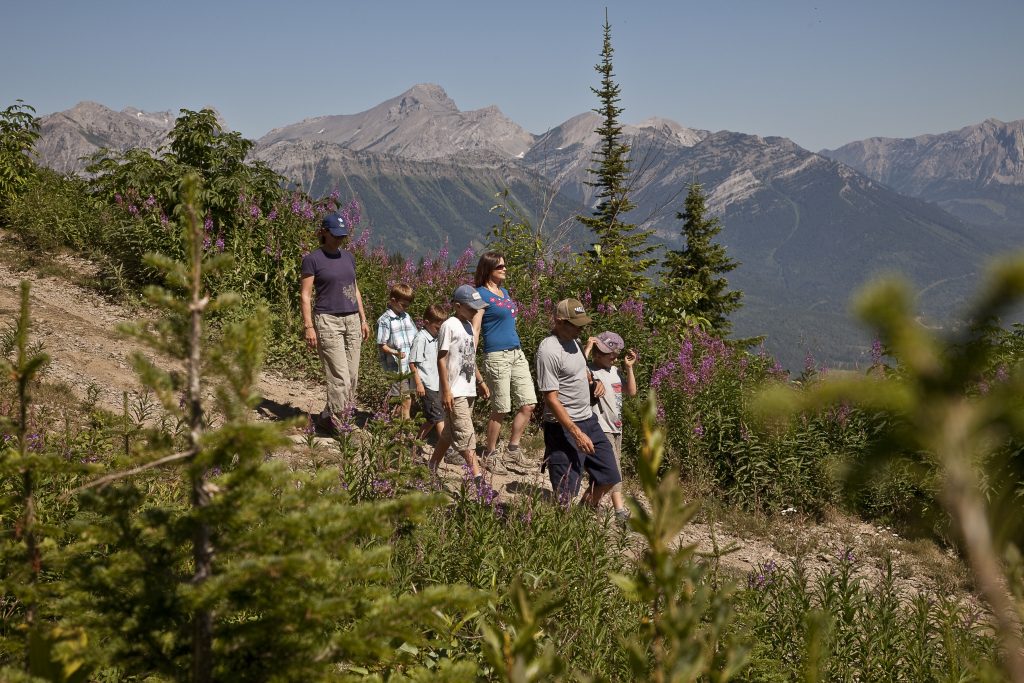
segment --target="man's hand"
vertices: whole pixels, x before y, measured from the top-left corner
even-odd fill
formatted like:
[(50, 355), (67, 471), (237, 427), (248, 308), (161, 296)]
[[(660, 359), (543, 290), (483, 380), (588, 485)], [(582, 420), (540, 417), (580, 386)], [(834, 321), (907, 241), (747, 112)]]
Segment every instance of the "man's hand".
[(397, 350), (394, 352), (394, 356), (400, 360), (405, 358), (405, 354), (402, 350)]
[(595, 452), (595, 448), (591, 439), (578, 427), (574, 425), (573, 429), (570, 432), (576, 443), (579, 450), (589, 455), (593, 455)]
[(593, 385), (593, 390), (592, 392), (593, 398), (600, 398), (605, 395), (605, 386), (603, 382), (599, 381), (595, 381)]
[(481, 396), (486, 400), (490, 398), (491, 392), (488, 386), (485, 382), (480, 382), (478, 385), (478, 389)]
[(634, 349), (628, 349), (624, 355), (623, 359), (624, 365), (628, 368), (632, 368), (638, 360), (638, 352)]
[(316, 349), (318, 341), (316, 332), (313, 327), (306, 327), (304, 333), (305, 339), (307, 346), (311, 349)]
[(366, 321), (361, 322), (361, 336), (363, 341), (368, 341), (370, 334), (370, 329)]
[(420, 381), (416, 381), (416, 390), (417, 396), (421, 397), (425, 397), (426, 393), (425, 385)]
[(446, 387), (442, 393), (442, 402), (445, 410), (446, 410), (450, 417), (454, 410), (454, 401), (453, 396), (450, 389)]

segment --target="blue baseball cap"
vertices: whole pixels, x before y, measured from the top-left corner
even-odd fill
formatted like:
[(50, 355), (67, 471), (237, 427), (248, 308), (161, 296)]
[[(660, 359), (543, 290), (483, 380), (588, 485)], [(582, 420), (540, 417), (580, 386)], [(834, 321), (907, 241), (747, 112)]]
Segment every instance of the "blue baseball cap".
[(468, 284), (464, 284), (455, 289), (453, 296), (453, 301), (467, 305), (476, 310), (480, 310), (489, 306), (489, 304), (483, 301), (481, 296), (475, 288)]
[(335, 237), (343, 237), (348, 236), (348, 229), (344, 219), (339, 213), (331, 213), (324, 217), (321, 224), (322, 229), (326, 229)]

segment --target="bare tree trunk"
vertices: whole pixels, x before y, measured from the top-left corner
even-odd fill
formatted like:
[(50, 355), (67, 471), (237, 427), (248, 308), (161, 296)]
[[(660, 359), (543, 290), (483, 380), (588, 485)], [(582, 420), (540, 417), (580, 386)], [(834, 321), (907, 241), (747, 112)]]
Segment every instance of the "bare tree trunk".
[[(202, 314), (209, 299), (201, 297), (202, 237), (199, 220), (193, 201), (186, 201), (186, 208), (191, 240), (191, 282), (189, 354), (187, 365), (187, 398), (189, 429), (189, 450), (193, 453), (191, 473), (191, 503), (196, 520), (193, 532), (193, 550), (194, 572), (190, 583), (198, 587), (212, 575), (213, 549), (209, 525), (203, 518), (204, 508), (209, 505), (210, 497), (205, 485), (206, 471), (194, 468), (195, 459), (199, 456), (203, 414), (201, 396)], [(199, 609), (193, 615), (192, 666), (192, 682), (207, 683), (212, 680), (213, 662), (212, 658), (213, 616), (210, 609)]]
[[(18, 436), (20, 462), (22, 466), (22, 500), (24, 508), (21, 530), (26, 546), (26, 554), (29, 567), (29, 584), (34, 587), (41, 569), (41, 558), (36, 535), (36, 504), (34, 492), (33, 468), (27, 461), (28, 450), (26, 440), (28, 430), (27, 419), (29, 400), (29, 384), (35, 371), (29, 371), (30, 362), (27, 356), (27, 345), (30, 319), (29, 314), (29, 284), (22, 281), (21, 304), (17, 334), (17, 374), (19, 409)], [(26, 625), (30, 630), (36, 623), (36, 602), (34, 594), (25, 605), (25, 617)]]

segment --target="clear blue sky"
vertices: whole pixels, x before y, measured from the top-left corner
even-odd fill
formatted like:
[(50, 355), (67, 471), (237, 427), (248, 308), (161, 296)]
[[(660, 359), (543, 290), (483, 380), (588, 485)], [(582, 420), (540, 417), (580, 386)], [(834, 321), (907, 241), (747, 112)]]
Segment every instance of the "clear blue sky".
[(585, 2), (581, 0), (494, 2), (488, 0), (399, 2), (393, 0), (264, 2), (232, 0), (133, 1), (32, 0), (4, 3), (0, 16), (0, 107), (22, 98), (43, 114), (66, 109), (85, 99), (117, 109), (132, 105), (148, 111), (215, 106), (231, 127), (252, 138), (310, 116), (360, 112), (421, 82), (440, 83), (463, 111), (493, 104), (530, 131), (538, 134), (592, 107), (604, 4), (609, 8), (625, 122), (661, 115), (692, 127), (788, 137), (812, 151), (875, 135), (900, 137), (954, 129), (992, 117), (1007, 121), (1024, 117), (1024, 0), (762, 0)]

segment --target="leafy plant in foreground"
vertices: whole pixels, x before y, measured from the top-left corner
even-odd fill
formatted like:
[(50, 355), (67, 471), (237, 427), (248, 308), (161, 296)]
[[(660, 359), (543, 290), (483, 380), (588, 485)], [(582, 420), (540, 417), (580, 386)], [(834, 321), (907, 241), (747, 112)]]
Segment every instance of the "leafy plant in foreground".
[(861, 473), (896, 455), (914, 464), (919, 471), (937, 473), (941, 502), (949, 514), (966, 555), (979, 590), (993, 614), (993, 624), (1002, 645), (1001, 660), (1011, 680), (1024, 682), (1024, 644), (1021, 637), (1022, 591), (1020, 550), (1024, 541), (1024, 525), (1018, 513), (1024, 473), (1019, 447), (1005, 447), (1024, 442), (1024, 369), (1019, 365), (1007, 370), (1005, 379), (979, 395), (975, 385), (992, 363), (993, 348), (986, 333), (987, 326), (1024, 294), (1024, 257), (997, 263), (984, 290), (973, 307), (969, 326), (945, 341), (926, 329), (914, 318), (908, 289), (899, 281), (883, 281), (868, 288), (857, 303), (861, 316), (874, 327), (889, 353), (900, 361), (901, 373), (892, 377), (842, 377), (816, 383), (803, 393), (780, 387), (766, 393), (761, 401), (767, 414), (786, 414), (845, 402), (894, 416), (877, 444), (872, 457), (865, 459)]
[(634, 575), (617, 575), (616, 581), (629, 597), (648, 605), (648, 617), (639, 634), (628, 645), (634, 678), (659, 682), (668, 681), (690, 681), (702, 678), (713, 681), (729, 681), (741, 669), (746, 658), (745, 649), (738, 644), (721, 641), (722, 634), (731, 617), (730, 594), (706, 581), (706, 568), (696, 561), (694, 545), (676, 546), (679, 534), (700, 508), (697, 502), (686, 503), (677, 478), (673, 475), (659, 477), (665, 442), (664, 434), (657, 424), (657, 404), (652, 391), (641, 416), (644, 443), (637, 464), (637, 475), (649, 505), (643, 506), (635, 499), (630, 499), (630, 527), (642, 536), (646, 545)]

